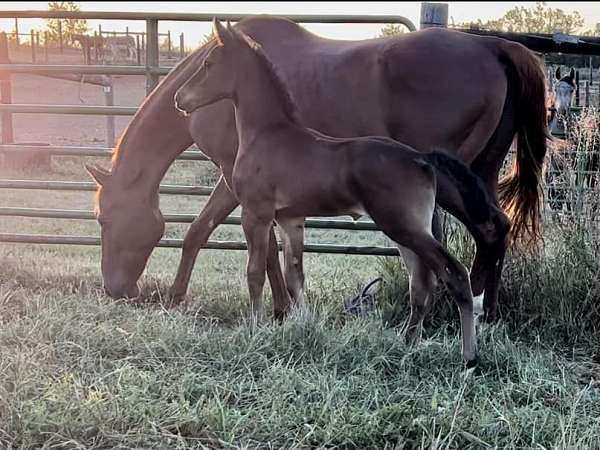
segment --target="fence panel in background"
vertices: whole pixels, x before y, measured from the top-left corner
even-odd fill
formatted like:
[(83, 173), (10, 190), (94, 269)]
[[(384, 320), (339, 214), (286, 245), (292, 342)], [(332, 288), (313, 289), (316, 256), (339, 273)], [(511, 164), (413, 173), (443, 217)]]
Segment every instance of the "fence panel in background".
[[(223, 20), (238, 21), (246, 15), (230, 14), (131, 13), (115, 12), (13, 11), (0, 11), (0, 18), (77, 18), (146, 21), (146, 32), (136, 34), (137, 65), (90, 65), (92, 57), (84, 57), (84, 65), (10, 64), (7, 56), (3, 60), (0, 48), (0, 74), (20, 73), (41, 74), (145, 75), (148, 94), (158, 84), (160, 76), (168, 74), (170, 68), (160, 66), (158, 22), (162, 20), (175, 21), (211, 21), (215, 15)], [(12, 114), (73, 114), (96, 115), (134, 115), (138, 108), (112, 106), (112, 89), (107, 95), (107, 106), (54, 105), (30, 104), (12, 104), (9, 96), (3, 96), (0, 111), (1, 116), (12, 119)], [(25, 151), (48, 155), (65, 155), (87, 157), (110, 156), (110, 148), (27, 145), (16, 145), (8, 129), (3, 133), (0, 153), (7, 155)], [(300, 15), (287, 17), (300, 23), (389, 23), (402, 24), (410, 31), (415, 31), (415, 25), (409, 20), (400, 16)], [(45, 244), (100, 245), (100, 237), (88, 236), (67, 236), (0, 233), (0, 242)], [(80, 182), (0, 179), (0, 189), (21, 189), (87, 191), (95, 190), (94, 183)], [(0, 207), (0, 216), (58, 219), (94, 219), (93, 211)], [(389, 256), (398, 254), (396, 247), (364, 246), (347, 246), (324, 244), (307, 244), (304, 249), (309, 252), (341, 254)], [(358, 222), (339, 220), (309, 219), (306, 224), (307, 228), (349, 230), (377, 231), (377, 227), (370, 221)], [(160, 193), (175, 195), (210, 195), (212, 187), (161, 185)], [(225, 242), (209, 241), (205, 248), (227, 250), (246, 250), (245, 242)], [(207, 161), (206, 157), (196, 150), (183, 152), (179, 159), (186, 160)], [(168, 222), (190, 223), (194, 217), (190, 215), (166, 215)], [(158, 245), (162, 247), (180, 247), (183, 241), (175, 239), (164, 239)], [(240, 225), (240, 218), (233, 216), (226, 219), (225, 224)], [(179, 41), (179, 51), (181, 58), (185, 54), (183, 33)], [(95, 35), (115, 36), (117, 32), (107, 32), (100, 27)], [(168, 57), (173, 51), (170, 31), (167, 36)], [(36, 42), (33, 38), (31, 49), (34, 63), (36, 56)], [(114, 141), (114, 124), (111, 135), (109, 120), (109, 142)], [(64, 44), (61, 36), (59, 44), (61, 54)], [(145, 59), (140, 55), (145, 49)], [(133, 34), (126, 29), (126, 35)]]

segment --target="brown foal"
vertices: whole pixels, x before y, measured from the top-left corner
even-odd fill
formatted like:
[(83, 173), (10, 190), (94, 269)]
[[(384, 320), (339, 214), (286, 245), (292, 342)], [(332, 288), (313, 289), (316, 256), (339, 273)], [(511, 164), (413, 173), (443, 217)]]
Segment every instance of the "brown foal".
[[(280, 228), (284, 245), (286, 281), (294, 300), (301, 301), (304, 278), (302, 268), (303, 224), (306, 216), (362, 215), (368, 213), (383, 232), (406, 250), (427, 275), (431, 271), (447, 286), (458, 306), (461, 320), (463, 357), (468, 364), (476, 362), (477, 352), (473, 312), (473, 300), (468, 272), (431, 234), (438, 181), (462, 199), (471, 217), (482, 229), (493, 230), (506, 218), (492, 203), (481, 181), (456, 159), (440, 152), (421, 153), (391, 139), (381, 137), (333, 138), (302, 126), (289, 93), (261, 48), (245, 34), (215, 20), (215, 34), (218, 44), (206, 57), (198, 70), (176, 94), (177, 108), (186, 113), (227, 98), (234, 103), (239, 146), (233, 172), (231, 188), (242, 206), (242, 224), (248, 245), (247, 275), (252, 311), (259, 319), (262, 314), (262, 297), (269, 246), (269, 233), (274, 220)], [(413, 292), (411, 285), (412, 312), (409, 327), (411, 333), (421, 323), (425, 308), (417, 303), (423, 296)]]

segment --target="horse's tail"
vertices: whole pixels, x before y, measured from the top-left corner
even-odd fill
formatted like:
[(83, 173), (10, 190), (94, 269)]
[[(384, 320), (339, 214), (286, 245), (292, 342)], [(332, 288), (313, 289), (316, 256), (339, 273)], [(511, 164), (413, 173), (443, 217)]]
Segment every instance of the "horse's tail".
[(448, 185), (453, 186), (459, 193), (468, 217), (474, 224), (482, 224), (488, 222), (491, 218), (494, 205), (482, 180), (476, 175), (460, 160), (446, 153), (438, 151), (434, 151), (425, 154), (425, 159), (434, 167), (437, 178), (444, 178), (448, 181)]
[(542, 184), (542, 170), (545, 157), (548, 134), (547, 124), (545, 75), (540, 62), (534, 54), (521, 44), (502, 40), (500, 47), (500, 56), (514, 73), (514, 77), (508, 76), (509, 83), (518, 80), (517, 90), (518, 94), (516, 108), (517, 153), (512, 171), (500, 180), (498, 190), (501, 205), (511, 220), (511, 240), (525, 249), (534, 249), (542, 239), (540, 228), (540, 204), (543, 197)]

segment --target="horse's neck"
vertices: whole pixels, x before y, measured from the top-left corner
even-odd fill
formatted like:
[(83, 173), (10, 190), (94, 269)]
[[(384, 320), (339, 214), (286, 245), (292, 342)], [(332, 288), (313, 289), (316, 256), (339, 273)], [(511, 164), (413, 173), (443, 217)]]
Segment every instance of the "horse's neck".
[(188, 60), (181, 63), (152, 93), (144, 102), (123, 134), (113, 160), (112, 172), (115, 177), (119, 177), (123, 182), (123, 186), (133, 185), (138, 189), (157, 190), (161, 180), (168, 169), (178, 155), (192, 144), (193, 140), (189, 131), (187, 121), (181, 118), (175, 109), (173, 100), (175, 92), (187, 79), (193, 72), (195, 67), (192, 61)]
[(235, 110), (236, 122), (240, 143), (250, 140), (259, 131), (270, 127), (276, 124), (292, 124), (296, 121), (290, 116), (286, 108), (285, 100), (279, 88), (273, 85), (272, 79), (265, 72), (267, 68), (257, 67), (245, 72), (243, 80), (236, 86), (235, 99)]

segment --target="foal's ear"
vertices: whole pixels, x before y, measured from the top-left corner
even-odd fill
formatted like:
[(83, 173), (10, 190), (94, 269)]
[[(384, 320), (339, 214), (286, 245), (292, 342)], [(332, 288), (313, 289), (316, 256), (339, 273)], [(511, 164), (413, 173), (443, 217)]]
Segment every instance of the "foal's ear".
[(96, 182), (99, 186), (103, 186), (107, 182), (110, 177), (111, 173), (97, 166), (85, 164), (85, 169)]
[(560, 75), (560, 67), (557, 67), (555, 74), (555, 76), (556, 80), (560, 80), (561, 76)]
[(230, 42), (232, 37), (230, 32), (223, 26), (219, 20), (215, 17), (213, 20), (213, 33), (217, 40), (220, 45), (225, 45)]
[(573, 81), (575, 78), (575, 69), (573, 68), (571, 68), (569, 74), (569, 79), (570, 77)]

